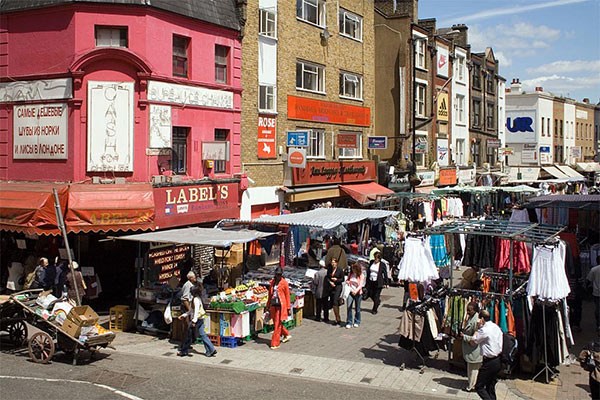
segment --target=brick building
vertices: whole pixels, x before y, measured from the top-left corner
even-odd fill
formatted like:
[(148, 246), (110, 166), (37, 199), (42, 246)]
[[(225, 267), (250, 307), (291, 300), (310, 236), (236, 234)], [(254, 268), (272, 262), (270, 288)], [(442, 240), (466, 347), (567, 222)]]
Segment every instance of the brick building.
[(574, 157), (573, 162), (577, 162), (592, 161), (595, 155), (594, 134), (594, 116), (595, 108), (593, 104), (590, 104), (589, 99), (585, 98), (582, 102), (577, 102), (575, 106), (576, 110), (575, 147), (580, 149), (580, 157)]

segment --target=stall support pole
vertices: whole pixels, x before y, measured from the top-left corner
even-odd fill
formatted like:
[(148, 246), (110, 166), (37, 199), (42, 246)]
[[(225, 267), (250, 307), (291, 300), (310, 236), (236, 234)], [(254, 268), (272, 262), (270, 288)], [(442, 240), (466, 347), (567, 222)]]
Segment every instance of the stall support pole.
[(513, 273), (514, 263), (513, 259), (514, 253), (514, 242), (511, 238), (509, 241), (510, 248), (509, 253), (509, 299), (512, 305), (512, 300), (513, 292), (512, 294), (513, 284)]
[(141, 264), (141, 242), (138, 242), (138, 256), (136, 260), (136, 269), (137, 281), (136, 290), (137, 292), (135, 298), (135, 310), (134, 314), (136, 330), (137, 332), (139, 317), (139, 306), (140, 308), (139, 299), (139, 290), (141, 287), (142, 278), (141, 280), (142, 269), (143, 267)]
[(78, 286), (72, 259), (71, 252), (65, 225), (62, 213), (60, 202), (57, 191), (54, 187), (53, 190), (53, 194), (54, 198), (55, 210), (56, 215), (58, 224), (65, 243), (65, 247), (67, 254), (68, 261), (71, 273), (73, 278), (74, 286), (76, 297), (75, 301), (77, 306), (81, 306)]
[(425, 359), (418, 350), (416, 346), (415, 332), (416, 330), (416, 312), (412, 311), (413, 317), (412, 326), (413, 324), (412, 331), (412, 347), (411, 351), (414, 351), (417, 355), (421, 361), (421, 365), (422, 365), (424, 369), (425, 365)]
[(532, 380), (535, 380), (540, 374), (545, 373), (546, 383), (549, 383), (551, 378), (552, 380), (557, 374), (548, 366), (547, 353), (547, 341), (546, 336), (547, 332), (546, 323), (546, 317), (545, 304), (542, 304), (543, 310), (543, 334), (544, 356), (544, 368), (535, 375)]

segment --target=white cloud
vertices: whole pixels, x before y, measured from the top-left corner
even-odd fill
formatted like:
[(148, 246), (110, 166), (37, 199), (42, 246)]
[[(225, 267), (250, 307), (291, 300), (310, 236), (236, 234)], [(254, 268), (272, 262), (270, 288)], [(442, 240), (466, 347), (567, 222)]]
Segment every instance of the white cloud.
[(593, 71), (600, 71), (600, 60), (573, 60), (571, 61), (557, 61), (549, 63), (533, 68), (528, 68), (527, 72), (532, 74), (551, 73), (557, 74), (560, 73)]
[(556, 74), (539, 76), (531, 79), (522, 80), (523, 87), (525, 91), (534, 91), (536, 86), (542, 86), (545, 91), (551, 92), (557, 94), (569, 94), (582, 89), (596, 91), (593, 89), (600, 90), (600, 74), (593, 76), (584, 76), (574, 77)]
[(501, 67), (506, 67), (511, 65), (512, 64), (512, 60), (503, 53), (505, 52), (499, 51), (494, 51), (494, 54), (496, 58), (499, 62)]

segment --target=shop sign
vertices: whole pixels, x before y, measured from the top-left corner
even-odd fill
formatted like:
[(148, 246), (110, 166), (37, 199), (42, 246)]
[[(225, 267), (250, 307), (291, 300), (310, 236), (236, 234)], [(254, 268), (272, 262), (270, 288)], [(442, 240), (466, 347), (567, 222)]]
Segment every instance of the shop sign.
[(358, 147), (357, 138), (358, 135), (355, 133), (338, 133), (337, 138), (337, 147), (340, 148), (350, 148), (354, 149)]
[(439, 173), (439, 175), (438, 186), (455, 185), (457, 182), (457, 174), (456, 169), (452, 168), (453, 169), (441, 169)]
[(299, 97), (288, 95), (288, 119), (310, 121), (324, 123), (369, 127), (371, 124), (371, 119), (370, 108), (320, 100)]
[(335, 162), (319, 161), (308, 161), (304, 169), (298, 168), (292, 169), (292, 182), (294, 186), (321, 184), (348, 183), (352, 182), (371, 181), (376, 180), (376, 169), (374, 161), (339, 161)]
[(166, 148), (170, 149), (172, 146), (172, 119), (171, 106), (156, 105), (151, 104), (149, 108), (150, 123), (149, 134), (149, 147), (153, 149), (161, 149)]
[(290, 148), (288, 154), (288, 166), (292, 168), (300, 168), (302, 169), (306, 167), (306, 148)]
[(387, 149), (388, 143), (388, 138), (385, 136), (370, 136), (372, 137), (368, 137), (368, 149)]
[(437, 142), (437, 160), (439, 165), (442, 166), (447, 166), (449, 165), (449, 161), (448, 140), (446, 139), (438, 139)]
[(524, 150), (535, 150), (536, 148), (536, 144), (524, 144), (523, 147)]
[(470, 184), (474, 182), (475, 175), (475, 171), (472, 167), (468, 169), (459, 169), (457, 173), (458, 183), (461, 184)]
[(179, 267), (179, 264), (188, 258), (191, 249), (191, 245), (169, 245), (150, 249), (147, 254), (149, 270), (151, 276), (148, 277), (149, 281), (165, 284), (173, 277), (180, 278), (181, 271)]
[(66, 103), (20, 105), (13, 108), (13, 159), (67, 159), (68, 130), (68, 107)]
[(239, 218), (239, 198), (238, 191), (239, 187), (238, 183), (225, 183), (221, 184), (209, 184), (178, 186), (155, 188), (153, 190), (155, 205), (155, 220), (157, 228), (166, 228), (172, 226), (186, 225), (216, 221), (226, 218)]
[(498, 139), (487, 139), (487, 147), (490, 148), (499, 148), (500, 146), (500, 140)]
[(215, 142), (202, 142), (202, 160), (210, 160), (229, 161), (229, 141), (217, 141)]
[(217, 90), (200, 87), (184, 85), (155, 81), (148, 81), (148, 100), (171, 104), (188, 105), (226, 109), (233, 109), (233, 93), (228, 91)]
[(536, 128), (536, 122), (537, 113), (535, 109), (530, 110), (506, 110), (506, 143), (537, 143)]
[(512, 147), (505, 147), (500, 149), (499, 150), (499, 154), (506, 156), (509, 155), (513, 155), (514, 153), (514, 148)]
[(443, 77), (448, 78), (449, 74), (449, 57), (447, 48), (441, 46), (437, 46), (436, 50), (437, 58), (437, 75)]
[(434, 171), (430, 171), (426, 170), (428, 171), (417, 171), (417, 174), (421, 180), (421, 182), (417, 187), (433, 186), (434, 185), (435, 177), (435, 173)]
[(73, 97), (72, 78), (58, 78), (56, 79), (51, 79), (27, 81), (20, 81), (0, 82), (0, 103), (4, 103), (22, 101), (41, 101), (65, 99), (69, 99)]
[(545, 153), (541, 152), (540, 155), (540, 162), (543, 164), (549, 164), (552, 162), (551, 159), (551, 154), (549, 153)]
[(257, 146), (257, 155), (258, 159), (277, 159), (276, 144), (276, 118), (269, 116), (260, 116), (259, 114), (258, 121)]
[(287, 131), (287, 147), (308, 147), (308, 139), (309, 131)]
[(521, 162), (526, 163), (536, 163), (537, 161), (537, 151), (533, 150), (523, 150), (521, 154)]
[(512, 167), (509, 171), (509, 182), (521, 181), (530, 182), (538, 180), (540, 168), (530, 167)]
[(441, 92), (438, 94), (437, 103), (437, 120), (440, 121), (448, 121), (449, 112), (448, 95), (446, 92)]
[(571, 157), (576, 158), (580, 158), (581, 156), (581, 146), (574, 146), (570, 148)]
[(427, 147), (428, 143), (426, 138), (424, 137), (418, 137), (416, 138), (415, 147), (415, 153), (418, 154), (423, 154), (427, 153)]

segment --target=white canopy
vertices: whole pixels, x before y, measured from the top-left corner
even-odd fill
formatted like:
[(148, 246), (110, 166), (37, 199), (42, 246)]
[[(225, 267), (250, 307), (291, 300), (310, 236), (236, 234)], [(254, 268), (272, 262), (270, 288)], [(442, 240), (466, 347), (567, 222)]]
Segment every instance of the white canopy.
[(250, 220), (235, 220), (240, 222), (274, 224), (304, 226), (318, 227), (324, 229), (333, 229), (339, 226), (359, 222), (368, 219), (378, 219), (385, 218), (392, 215), (397, 214), (397, 211), (376, 210), (366, 209), (331, 208), (319, 208), (312, 210), (298, 213), (278, 215), (274, 216), (270, 215), (263, 215), (256, 219)]
[(571, 178), (574, 178), (578, 180), (583, 180), (586, 178), (585, 177), (570, 167), (566, 165), (555, 165), (555, 167), (559, 169), (562, 172), (567, 175)]
[(245, 243), (270, 236), (278, 234), (278, 232), (262, 232), (244, 229), (240, 230), (225, 230), (217, 228), (206, 228), (193, 227), (189, 228), (184, 228), (130, 235), (110, 238), (116, 239), (143, 242), (151, 242), (180, 244), (203, 245), (217, 247), (229, 247), (235, 243)]

